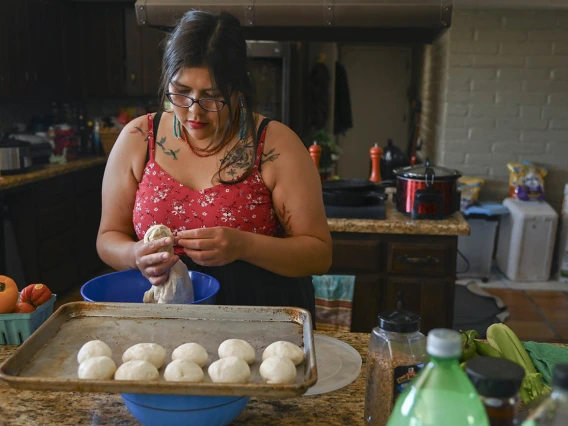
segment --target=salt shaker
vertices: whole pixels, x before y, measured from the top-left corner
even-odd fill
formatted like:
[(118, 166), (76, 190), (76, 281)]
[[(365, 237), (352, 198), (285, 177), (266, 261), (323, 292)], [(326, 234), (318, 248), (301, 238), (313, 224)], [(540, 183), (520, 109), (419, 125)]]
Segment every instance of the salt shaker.
[(419, 330), (420, 316), (412, 312), (400, 310), (382, 312), (378, 317), (379, 321), (378, 326), (372, 330), (367, 357), (365, 408), (364, 416), (365, 424), (371, 426), (385, 426), (396, 399), (412, 379), (421, 370), (428, 358), (426, 350), (426, 338)]

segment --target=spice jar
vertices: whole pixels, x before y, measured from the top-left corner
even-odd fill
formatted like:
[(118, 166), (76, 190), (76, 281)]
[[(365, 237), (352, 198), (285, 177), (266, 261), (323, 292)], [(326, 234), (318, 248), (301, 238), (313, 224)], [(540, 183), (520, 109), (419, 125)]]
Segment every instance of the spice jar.
[(489, 357), (472, 357), (466, 364), (466, 372), (477, 391), (485, 407), (489, 420), (491, 426), (514, 426), (519, 404), (519, 390), (525, 374), (524, 369), (517, 364), (506, 359)]
[(371, 334), (367, 356), (365, 408), (364, 417), (366, 424), (372, 426), (385, 426), (396, 399), (412, 379), (421, 369), (428, 358), (426, 351), (426, 337), (419, 332), (420, 316), (412, 312), (400, 310), (382, 312), (378, 317), (379, 321), (378, 326), (373, 329)]

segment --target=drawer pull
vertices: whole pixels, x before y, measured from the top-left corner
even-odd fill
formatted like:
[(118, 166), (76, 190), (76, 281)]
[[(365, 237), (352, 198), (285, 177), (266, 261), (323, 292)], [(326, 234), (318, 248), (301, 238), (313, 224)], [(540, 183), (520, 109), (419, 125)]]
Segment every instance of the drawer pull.
[(440, 262), (439, 258), (433, 256), (421, 257), (411, 257), (407, 255), (402, 255), (404, 256), (398, 256), (396, 260), (401, 263), (408, 264), (436, 264)]

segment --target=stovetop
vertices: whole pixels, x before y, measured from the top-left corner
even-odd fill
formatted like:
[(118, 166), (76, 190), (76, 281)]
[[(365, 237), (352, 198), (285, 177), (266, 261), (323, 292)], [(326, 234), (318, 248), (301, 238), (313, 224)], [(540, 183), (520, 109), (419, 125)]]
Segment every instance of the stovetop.
[(369, 219), (382, 220), (386, 219), (386, 207), (384, 202), (377, 203), (379, 204), (364, 206), (340, 206), (324, 204), (326, 214), (327, 218), (340, 218), (363, 219)]

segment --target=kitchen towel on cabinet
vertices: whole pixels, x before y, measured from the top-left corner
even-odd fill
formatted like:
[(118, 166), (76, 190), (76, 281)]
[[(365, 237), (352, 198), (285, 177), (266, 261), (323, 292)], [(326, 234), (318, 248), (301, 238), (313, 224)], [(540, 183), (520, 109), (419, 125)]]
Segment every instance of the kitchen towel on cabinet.
[(355, 276), (347, 275), (324, 275), (320, 276), (313, 276), (313, 283), (315, 291), (316, 313), (316, 329), (324, 331), (338, 331), (349, 332), (351, 327), (353, 297), (355, 281)]

